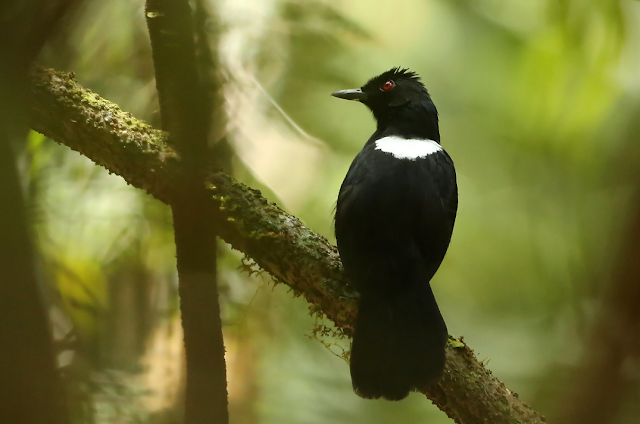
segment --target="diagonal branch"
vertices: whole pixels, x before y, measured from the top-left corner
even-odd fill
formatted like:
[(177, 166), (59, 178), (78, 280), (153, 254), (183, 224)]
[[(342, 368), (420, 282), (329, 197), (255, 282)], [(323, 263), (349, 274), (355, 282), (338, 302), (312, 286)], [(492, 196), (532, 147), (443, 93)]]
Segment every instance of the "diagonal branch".
[[(260, 192), (243, 185), (226, 174), (209, 172), (204, 183), (213, 205), (211, 219), (217, 221), (220, 236), (235, 248), (245, 253), (277, 280), (290, 286), (296, 295), (303, 295), (309, 303), (311, 311), (330, 318), (339, 330), (349, 335), (354, 322), (357, 292), (345, 280), (337, 250), (328, 241), (305, 226), (296, 218), (262, 197)], [(160, 200), (169, 204), (179, 195), (179, 182), (184, 171), (179, 157), (166, 142), (166, 134), (120, 110), (116, 105), (83, 88), (73, 80), (73, 75), (38, 68), (33, 72), (31, 125), (33, 129), (77, 151)], [(544, 418), (524, 403), (477, 360), (472, 350), (459, 340), (450, 338), (447, 348), (447, 362), (444, 375), (438, 386), (426, 393), (427, 397), (459, 424), (491, 424), (544, 423)]]

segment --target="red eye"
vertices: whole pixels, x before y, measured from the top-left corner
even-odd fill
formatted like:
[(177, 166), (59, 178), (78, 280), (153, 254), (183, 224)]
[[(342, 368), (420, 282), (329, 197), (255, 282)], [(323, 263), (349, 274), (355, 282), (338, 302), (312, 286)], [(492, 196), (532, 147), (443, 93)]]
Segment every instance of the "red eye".
[(386, 81), (382, 86), (382, 90), (387, 91), (388, 91), (395, 87), (395, 85), (394, 81), (388, 80), (390, 81)]

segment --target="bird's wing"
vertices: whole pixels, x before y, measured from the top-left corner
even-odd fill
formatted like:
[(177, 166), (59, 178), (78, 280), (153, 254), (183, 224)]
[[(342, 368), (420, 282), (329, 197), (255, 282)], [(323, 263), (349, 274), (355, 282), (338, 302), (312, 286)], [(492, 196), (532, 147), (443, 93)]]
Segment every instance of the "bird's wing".
[(366, 155), (361, 151), (356, 157), (350, 166), (350, 167), (340, 188), (336, 205), (335, 219), (336, 223), (336, 233), (338, 230), (338, 225), (344, 220), (355, 205), (354, 204), (357, 200), (361, 185), (369, 173), (369, 169), (366, 165), (366, 161), (362, 160), (361, 156)]
[(413, 240), (420, 252), (424, 266), (430, 278), (434, 275), (445, 255), (449, 245), (456, 217), (458, 201), (456, 177), (453, 162), (446, 152), (441, 151), (424, 161), (425, 194), (418, 212), (421, 219), (419, 223)]
[(458, 193), (455, 169), (452, 159), (444, 150), (438, 154), (436, 162), (440, 169), (440, 172), (433, 173), (443, 207), (451, 220), (452, 227), (456, 219), (458, 204)]

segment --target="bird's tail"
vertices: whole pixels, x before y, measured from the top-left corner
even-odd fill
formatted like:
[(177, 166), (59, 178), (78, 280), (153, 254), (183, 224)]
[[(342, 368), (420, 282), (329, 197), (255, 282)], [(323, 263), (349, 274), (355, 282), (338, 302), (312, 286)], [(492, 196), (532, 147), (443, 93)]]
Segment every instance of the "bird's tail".
[(351, 374), (354, 391), (360, 396), (366, 398), (384, 398), (390, 400), (400, 400), (406, 397), (410, 391), (426, 389), (441, 377), (445, 361), (445, 346), (447, 338), (447, 329), (429, 284), (407, 288), (390, 296), (370, 293), (364, 293), (361, 297), (351, 353)]

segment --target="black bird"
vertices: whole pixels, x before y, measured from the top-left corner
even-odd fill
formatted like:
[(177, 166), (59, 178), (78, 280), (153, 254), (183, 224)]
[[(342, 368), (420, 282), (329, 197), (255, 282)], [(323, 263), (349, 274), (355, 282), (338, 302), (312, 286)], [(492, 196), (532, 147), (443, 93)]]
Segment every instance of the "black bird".
[(337, 91), (331, 95), (339, 98), (359, 101), (370, 109), (377, 123), (377, 128), (352, 163), (339, 192), (335, 216), (335, 231), (338, 247), (346, 273), (361, 294), (352, 345), (350, 365), (354, 391), (361, 397), (401, 400), (411, 391), (427, 389), (441, 377), (445, 362), (445, 346), (448, 336), (447, 329), (431, 289), (430, 281), (441, 264), (450, 242), (457, 210), (457, 187), (454, 163), (440, 145), (437, 109), (416, 73), (395, 67), (372, 79), (359, 89)]

